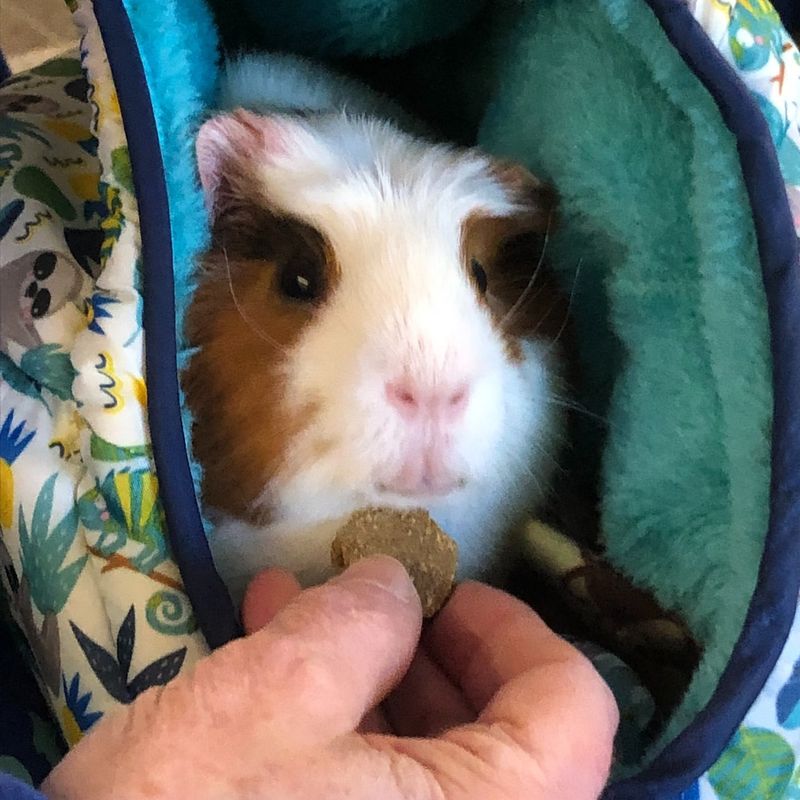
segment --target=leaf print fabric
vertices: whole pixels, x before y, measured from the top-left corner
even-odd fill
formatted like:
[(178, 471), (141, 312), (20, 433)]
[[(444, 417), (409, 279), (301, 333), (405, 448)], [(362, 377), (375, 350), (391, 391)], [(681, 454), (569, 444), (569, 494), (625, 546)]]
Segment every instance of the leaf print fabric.
[(709, 772), (709, 779), (720, 800), (751, 800), (755, 798), (781, 798), (788, 787), (794, 770), (794, 755), (791, 747), (780, 735), (767, 729), (743, 727), (735, 735), (732, 741)]
[(693, 13), (721, 53), (737, 72), (740, 80), (747, 86), (767, 121), (783, 174), (796, 228), (800, 236), (800, 53), (796, 44), (782, 26), (778, 15), (769, 0), (689, 0)]
[(778, 720), (783, 727), (792, 730), (800, 728), (800, 658), (798, 658), (790, 677), (777, 696), (776, 707)]
[[(0, 92), (0, 497), (0, 579), (13, 623), (22, 633), (41, 688), (64, 740), (71, 746), (118, 703), (127, 703), (150, 686), (163, 684), (208, 652), (169, 548), (148, 431), (143, 354), (140, 243), (130, 160), (113, 83), (90, 2), (81, 2), (73, 10), (83, 29), (82, 64), (77, 55), (58, 59), (12, 79)], [(0, 738), (0, 757), (15, 758), (32, 780), (43, 776)]]
[(181, 648), (157, 659), (145, 667), (134, 677), (129, 676), (135, 640), (135, 611), (132, 605), (117, 634), (116, 647), (116, 655), (109, 652), (90, 638), (74, 623), (70, 623), (74, 634), (92, 670), (111, 696), (121, 703), (129, 703), (143, 691), (152, 686), (165, 684), (179, 672), (186, 655), (186, 647)]
[(65, 704), (61, 713), (61, 720), (67, 741), (70, 746), (74, 745), (91, 726), (103, 716), (102, 712), (89, 710), (92, 697), (91, 691), (85, 694), (81, 694), (80, 676), (77, 672), (67, 686), (66, 677), (62, 675)]

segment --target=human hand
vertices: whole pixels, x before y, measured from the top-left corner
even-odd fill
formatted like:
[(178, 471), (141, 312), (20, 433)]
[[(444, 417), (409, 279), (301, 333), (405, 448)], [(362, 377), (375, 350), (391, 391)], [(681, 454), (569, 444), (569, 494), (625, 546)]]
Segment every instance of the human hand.
[(477, 583), (463, 583), (421, 637), (420, 602), (404, 569), (393, 559), (382, 557), (360, 561), (335, 580), (302, 592), (292, 577), (278, 571), (263, 572), (249, 588), (242, 610), (248, 636), (221, 648), (164, 687), (153, 688), (103, 721), (65, 757), (42, 787), (53, 800), (133, 800), (212, 799), (329, 800), (485, 800), (589, 800), (599, 795), (607, 777), (618, 716), (611, 693), (585, 657), (549, 630), (528, 607), (504, 593)]

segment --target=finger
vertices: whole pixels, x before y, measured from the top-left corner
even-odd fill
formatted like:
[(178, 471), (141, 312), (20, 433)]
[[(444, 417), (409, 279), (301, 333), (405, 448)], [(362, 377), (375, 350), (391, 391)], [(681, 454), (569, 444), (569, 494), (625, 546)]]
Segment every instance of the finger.
[(384, 701), (383, 707), (392, 730), (400, 736), (432, 737), (451, 727), (474, 721), (477, 715), (467, 702), (459, 689), (427, 654), (423, 648), (419, 648), (408, 671), (399, 684)]
[(465, 582), (457, 587), (447, 605), (442, 609), (424, 635), (423, 643), (430, 656), (462, 691), (473, 708), (481, 710), (503, 684), (534, 666), (571, 656), (575, 650), (548, 628), (528, 605), (506, 593), (476, 582)]
[[(446, 731), (440, 738), (440, 742), (454, 745), (472, 758), (473, 770), (488, 783), (500, 781), (503, 792), (496, 795), (517, 798), (569, 798), (573, 800), (597, 800), (608, 779), (612, 758), (614, 737), (618, 721), (616, 706), (610, 691), (586, 658), (576, 652), (564, 660), (539, 664), (514, 678), (500, 688), (475, 723)], [(436, 773), (446, 778), (451, 768), (440, 757), (439, 762), (432, 765)], [(464, 769), (463, 760), (455, 759), (458, 769)]]
[(214, 688), (204, 693), (204, 704), (209, 714), (232, 715), (234, 707), (250, 717), (257, 708), (261, 727), (255, 738), (277, 743), (280, 748), (308, 747), (356, 729), (368, 710), (376, 706), (405, 673), (418, 641), (421, 624), (420, 601), (405, 569), (395, 560), (384, 556), (359, 561), (335, 580), (300, 593), (263, 628), (219, 650), (196, 666), (197, 682)]
[(248, 587), (242, 602), (242, 618), (244, 629), (248, 634), (263, 627), (274, 618), (276, 614), (301, 592), (300, 585), (292, 573), (278, 569), (268, 569), (258, 574), (251, 582)]
[(461, 586), (430, 629), (425, 641), (431, 654), (477, 708), (483, 707), (477, 723), (448, 731), (440, 738), (463, 747), (488, 763), (502, 763), (514, 753), (529, 755), (527, 775), (539, 775), (553, 797), (595, 797), (606, 781), (619, 714), (612, 694), (591, 664), (580, 652), (554, 634), (528, 606), (500, 591), (474, 583)]

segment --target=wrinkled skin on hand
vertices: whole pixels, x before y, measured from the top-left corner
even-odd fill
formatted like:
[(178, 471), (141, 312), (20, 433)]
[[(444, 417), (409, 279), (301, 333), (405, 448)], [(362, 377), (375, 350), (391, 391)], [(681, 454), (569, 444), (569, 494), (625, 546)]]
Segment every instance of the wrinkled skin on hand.
[(168, 800), (177, 799), (361, 800), (591, 800), (599, 795), (607, 778), (618, 716), (613, 697), (588, 660), (550, 631), (531, 609), (504, 593), (477, 583), (463, 583), (421, 636), (420, 602), (403, 567), (391, 558), (379, 557), (363, 560), (326, 585), (302, 591), (292, 576), (274, 569), (256, 577), (243, 604), (243, 618), (248, 635), (218, 650), (166, 686), (152, 689), (99, 723), (54, 770), (41, 789), (53, 800)]

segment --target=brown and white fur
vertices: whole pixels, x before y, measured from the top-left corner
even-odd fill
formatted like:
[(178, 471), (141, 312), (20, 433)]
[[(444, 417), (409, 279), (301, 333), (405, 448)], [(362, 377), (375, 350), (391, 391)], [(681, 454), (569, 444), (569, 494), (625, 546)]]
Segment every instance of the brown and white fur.
[(543, 247), (553, 216), (553, 193), (522, 168), (497, 161), (481, 153), (422, 141), (383, 120), (343, 112), (259, 115), (239, 110), (206, 121), (196, 140), (199, 170), (213, 220), (212, 245), (203, 258), (186, 330), (197, 351), (184, 378), (187, 396), (195, 417), (194, 448), (204, 468), (203, 498), (216, 527), (210, 542), (217, 567), (236, 599), (253, 573), (269, 564), (292, 570), (304, 585), (320, 581), (330, 574), (330, 543), (338, 525), (355, 509), (369, 505), (424, 507), (459, 544), (460, 577), (485, 577), (497, 564), (507, 530), (540, 503), (548, 486), (561, 429), (559, 335), (565, 324), (566, 305), (542, 262)]

